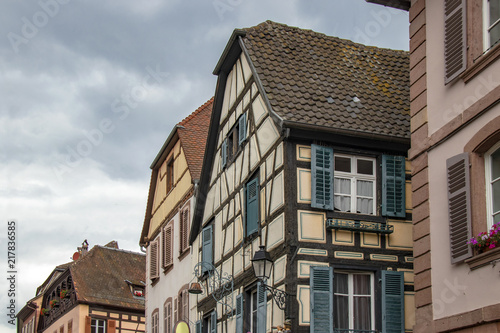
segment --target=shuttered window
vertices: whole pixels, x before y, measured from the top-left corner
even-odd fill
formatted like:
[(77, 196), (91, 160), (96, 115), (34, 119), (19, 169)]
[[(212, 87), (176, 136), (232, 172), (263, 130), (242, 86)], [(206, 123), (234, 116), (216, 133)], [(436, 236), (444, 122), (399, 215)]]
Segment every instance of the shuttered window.
[(246, 130), (247, 126), (246, 117), (246, 113), (239, 118), (238, 125), (238, 144), (240, 145), (245, 141), (246, 137)]
[(179, 252), (182, 253), (187, 250), (189, 246), (188, 243), (189, 227), (190, 213), (189, 204), (185, 208), (181, 210), (180, 215), (180, 245)]
[(159, 260), (158, 255), (159, 257), (159, 240), (157, 239), (150, 243), (149, 249), (150, 251), (150, 279), (152, 280), (158, 278), (159, 278)]
[(226, 166), (228, 157), (228, 146), (227, 139), (226, 139), (222, 142), (221, 149), (221, 165), (223, 169)]
[(312, 147), (311, 172), (312, 172), (311, 191), (312, 199), (311, 206), (317, 208), (333, 210), (333, 149), (328, 147), (323, 147), (313, 144)]
[(444, 40), (445, 44), (445, 83), (449, 83), (464, 71), (466, 67), (466, 0), (445, 0), (445, 36)]
[(236, 333), (244, 333), (243, 330), (243, 294), (240, 294), (236, 296)]
[(402, 156), (398, 156), (382, 155), (382, 215), (394, 217), (406, 217), (406, 207), (405, 188), (406, 184), (405, 175), (405, 158)]
[(258, 177), (247, 183), (246, 188), (246, 237), (258, 231), (259, 209), (259, 181)]
[(470, 247), (467, 243), (471, 236), (471, 220), (470, 189), (469, 160), (468, 153), (463, 153), (448, 159), (446, 163), (447, 173), (448, 210), (449, 214), (450, 244), (451, 254), (451, 262), (456, 263), (472, 256), (472, 251)]
[(267, 333), (266, 327), (267, 323), (267, 292), (265, 286), (261, 281), (257, 285), (257, 328), (256, 333)]
[(333, 310), (333, 267), (311, 266), (310, 271), (310, 298), (311, 306), (310, 325), (311, 332), (320, 333), (333, 333), (333, 320), (332, 316)]
[(211, 313), (210, 320), (210, 333), (217, 333), (217, 313), (218, 312), (214, 311)]
[(172, 333), (172, 304), (171, 299), (169, 302), (168, 300), (164, 307), (164, 333)]
[(382, 332), (389, 333), (405, 333), (404, 314), (404, 277), (403, 272), (391, 271), (382, 271)]
[[(202, 231), (202, 261), (206, 263), (213, 264), (213, 231), (212, 233), (213, 226), (211, 225), (207, 225)], [(211, 265), (203, 265), (202, 269), (202, 273), (204, 273), (210, 270), (211, 269)]]
[(166, 268), (170, 267), (173, 263), (173, 256), (172, 252), (173, 244), (173, 238), (172, 221), (165, 226), (163, 227), (162, 234), (162, 250), (163, 248), (162, 255), (163, 253), (162, 260), (162, 268)]
[(202, 333), (202, 322), (203, 321), (200, 320), (196, 321), (195, 326), (195, 332), (198, 333)]

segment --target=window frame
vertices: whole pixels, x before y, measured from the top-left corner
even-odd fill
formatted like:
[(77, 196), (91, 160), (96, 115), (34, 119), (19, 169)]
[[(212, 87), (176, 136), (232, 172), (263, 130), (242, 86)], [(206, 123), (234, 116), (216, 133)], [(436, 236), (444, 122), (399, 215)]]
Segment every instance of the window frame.
[[(337, 212), (377, 216), (377, 189), (378, 191), (377, 183), (378, 179), (377, 174), (377, 158), (359, 155), (353, 155), (341, 153), (333, 153), (334, 164), (333, 185), (334, 190), (333, 194), (334, 202), (334, 210)], [(358, 200), (357, 185), (357, 181), (371, 181), (373, 185), (372, 201), (372, 213), (357, 212), (357, 198)], [(350, 189), (351, 193), (348, 195), (350, 198), (350, 207), (351, 211), (343, 211), (339, 209), (337, 210), (335, 206), (335, 198), (340, 195), (335, 192), (335, 179), (350, 179)], [(359, 174), (356, 169), (358, 160), (372, 161), (373, 174), (371, 175)], [(337, 171), (335, 160), (337, 157), (350, 159), (350, 164), (351, 172)]]
[(174, 180), (175, 170), (174, 165), (175, 159), (172, 157), (167, 161), (166, 166), (166, 193), (168, 194), (174, 187)]
[[(375, 281), (374, 273), (369, 271), (362, 271), (340, 270), (334, 270), (334, 282), (332, 291), (333, 297), (333, 308), (336, 309), (336, 297), (339, 293), (335, 292), (335, 282), (338, 278), (338, 274), (346, 274), (348, 277), (347, 283), (348, 285), (348, 291), (347, 295), (340, 295), (348, 297), (348, 312), (349, 328), (342, 328), (353, 330), (354, 328), (354, 297), (357, 297), (354, 294), (354, 275), (368, 275), (370, 278), (369, 284), (370, 284), (370, 326), (370, 330), (375, 330), (375, 284), (374, 279)], [(335, 322), (336, 314), (334, 311), (333, 317)], [(366, 295), (356, 295), (362, 297), (366, 297)]]
[(159, 333), (159, 309), (157, 308), (152, 312), (151, 317), (151, 333)]
[[(98, 318), (91, 318), (90, 332), (93, 333), (99, 333), (99, 328), (101, 328), (103, 329), (102, 333), (106, 333), (107, 331), (107, 321), (106, 319)], [(99, 326), (99, 323), (102, 323), (102, 326)]]
[(500, 40), (497, 40), (492, 46), (491, 41), (490, 30), (494, 27), (500, 25), (500, 19), (492, 23), (490, 21), (490, 15), (491, 5), (490, 7), (491, 0), (483, 0), (483, 8), (482, 12), (483, 16), (483, 51), (486, 52), (489, 50), (494, 46), (499, 43)]
[(247, 113), (242, 113), (238, 118), (235, 123), (232, 127), (228, 132), (226, 136), (221, 145), (221, 161), (222, 169), (226, 167), (235, 160), (238, 155), (243, 149), (244, 144), (248, 137), (247, 132)]
[[(498, 181), (496, 182), (500, 182), (500, 177), (494, 180), (492, 179), (491, 160), (491, 155), (496, 152), (500, 152), (500, 142), (498, 142), (487, 151), (484, 156), (485, 168), (485, 172), (486, 180), (485, 178), (486, 192), (486, 196), (487, 218), (486, 220), (487, 224), (487, 230), (490, 230), (494, 223), (494, 217), (495, 213), (493, 210), (493, 194), (492, 183)], [(500, 212), (496, 212), (498, 215)]]
[(172, 315), (173, 317), (172, 308), (172, 298), (170, 297), (165, 301), (164, 306), (164, 333), (172, 333)]

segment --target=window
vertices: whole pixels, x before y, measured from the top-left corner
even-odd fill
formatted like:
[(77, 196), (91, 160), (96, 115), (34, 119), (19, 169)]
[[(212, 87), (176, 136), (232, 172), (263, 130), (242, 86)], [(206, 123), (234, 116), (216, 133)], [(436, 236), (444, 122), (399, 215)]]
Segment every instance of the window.
[(178, 303), (178, 320), (182, 320), (188, 322), (189, 322), (189, 295), (186, 288), (185, 290), (180, 291), (177, 299)]
[(70, 320), (68, 323), (68, 333), (72, 333), (72, 330), (73, 320)]
[(236, 332), (239, 333), (249, 332), (256, 333), (266, 333), (267, 315), (267, 292), (264, 285), (259, 282), (256, 287), (247, 291), (244, 293), (237, 296), (236, 301)]
[(364, 331), (375, 330), (375, 308), (381, 308), (382, 332), (390, 333), (395, 332), (404, 332), (404, 277), (403, 272), (391, 271), (382, 271), (382, 284), (381, 299), (377, 301), (374, 294), (375, 281), (375, 272), (353, 271), (333, 271), (333, 267), (311, 266), (310, 276), (311, 332), (320, 333), (331, 333), (333, 328), (338, 329), (338, 332), (359, 330)]
[(258, 176), (257, 175), (246, 184), (246, 235), (247, 237), (257, 232), (259, 225), (259, 180)]
[(102, 319), (97, 319), (93, 318), (91, 321), (91, 333), (106, 333), (106, 321)]
[[(208, 224), (202, 231), (202, 261), (209, 264), (213, 264), (213, 228), (212, 224)], [(211, 268), (211, 265), (204, 265), (202, 268), (202, 273), (208, 272)]]
[(484, 50), (487, 50), (496, 45), (500, 39), (500, 2), (497, 0), (484, 0), (483, 3), (484, 39), (483, 43), (484, 45)]
[(335, 155), (334, 160), (334, 209), (338, 211), (358, 213), (371, 215), (375, 214), (375, 159), (371, 158), (366, 158), (344, 155)]
[(151, 325), (151, 332), (154, 333), (159, 333), (159, 313), (158, 309), (155, 309), (152, 314)]
[(166, 177), (167, 175), (166, 186), (166, 191), (167, 193), (173, 188), (174, 184), (174, 159), (172, 158), (168, 161), (167, 166), (167, 172)]
[(217, 333), (217, 315), (216, 311), (212, 311), (209, 315), (203, 318), (203, 320), (198, 320), (195, 324), (195, 333)]
[(172, 303), (171, 298), (167, 300), (164, 306), (164, 333), (172, 333)]
[(222, 166), (225, 167), (228, 162), (232, 161), (242, 146), (242, 145), (246, 139), (247, 134), (247, 130), (246, 113), (240, 116), (237, 121), (235, 125), (229, 132), (225, 140), (223, 141), (221, 151)]
[(173, 223), (171, 220), (168, 224), (163, 227), (162, 232), (162, 255), (163, 253), (162, 260), (162, 267), (165, 269), (169, 268), (173, 263)]
[(373, 297), (374, 284), (373, 273), (334, 272), (334, 277), (334, 327), (342, 329), (369, 330), (374, 330), (374, 295)]
[(59, 330), (60, 333), (64, 333), (64, 325), (62, 325)]
[(487, 191), (487, 213), (488, 211), (487, 221), (488, 231), (492, 226), (494, 224), (500, 222), (500, 142), (491, 149), (485, 154), (485, 168)]
[(188, 241), (189, 230), (190, 210), (189, 203), (181, 210), (180, 215), (180, 229), (179, 233), (180, 241), (180, 246), (179, 251), (181, 254), (188, 249), (189, 246)]

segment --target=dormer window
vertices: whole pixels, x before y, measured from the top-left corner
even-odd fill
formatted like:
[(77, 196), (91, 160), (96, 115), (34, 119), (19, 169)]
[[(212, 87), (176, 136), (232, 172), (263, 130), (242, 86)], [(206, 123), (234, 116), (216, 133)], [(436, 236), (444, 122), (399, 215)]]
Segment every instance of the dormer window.
[(125, 281), (129, 286), (131, 292), (135, 298), (144, 298), (145, 296), (144, 289), (144, 285), (142, 281), (138, 282), (140, 281), (134, 283), (128, 280), (125, 280)]

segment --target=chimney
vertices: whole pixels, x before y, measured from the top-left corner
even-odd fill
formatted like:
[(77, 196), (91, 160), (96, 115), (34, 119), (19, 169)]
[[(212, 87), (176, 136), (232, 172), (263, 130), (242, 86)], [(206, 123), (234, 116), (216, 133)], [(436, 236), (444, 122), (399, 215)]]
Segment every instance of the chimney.
[(82, 257), (88, 253), (88, 245), (89, 245), (86, 239), (85, 239), (83, 243), (82, 242), (82, 247), (79, 247), (77, 248), (80, 255), (80, 257)]

